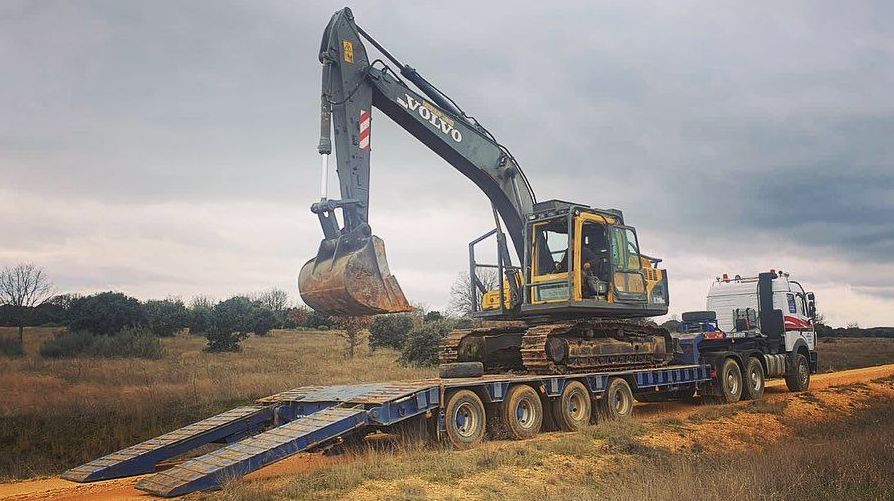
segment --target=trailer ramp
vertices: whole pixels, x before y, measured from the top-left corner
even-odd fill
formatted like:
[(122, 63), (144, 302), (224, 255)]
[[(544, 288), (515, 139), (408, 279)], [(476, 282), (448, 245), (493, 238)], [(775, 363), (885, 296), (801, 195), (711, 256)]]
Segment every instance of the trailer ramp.
[(273, 410), (270, 406), (252, 405), (236, 408), (97, 459), (88, 463), (71, 469), (62, 474), (62, 478), (78, 482), (89, 482), (136, 475), (153, 472), (159, 462), (182, 454), (200, 446), (213, 442), (232, 441), (261, 430), (269, 422), (273, 419)]
[(142, 479), (136, 484), (137, 488), (158, 496), (172, 497), (199, 490), (220, 488), (223, 483), (274, 462), (328, 441), (367, 425), (368, 421), (368, 411), (362, 408), (348, 408), (332, 407), (298, 418), (293, 421), (202, 456), (192, 459), (172, 468)]

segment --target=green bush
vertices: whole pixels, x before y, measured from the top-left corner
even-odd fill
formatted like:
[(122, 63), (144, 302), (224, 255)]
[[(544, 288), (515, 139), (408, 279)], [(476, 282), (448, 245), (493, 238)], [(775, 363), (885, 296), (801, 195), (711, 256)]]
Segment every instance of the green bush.
[(17, 338), (2, 337), (0, 340), (0, 356), (15, 357), (19, 357), (24, 355), (22, 344)]
[(278, 325), (282, 325), (283, 322), (278, 319), (278, 315), (273, 311), (261, 305), (256, 304), (252, 315), (250, 329), (253, 333), (259, 336), (267, 335), (270, 331)]
[(164, 300), (149, 300), (143, 305), (147, 326), (156, 336), (167, 337), (173, 336), (182, 329), (188, 326), (189, 322), (189, 312), (182, 301), (178, 299), (166, 299)]
[(66, 331), (59, 333), (52, 339), (45, 342), (39, 349), (40, 355), (45, 358), (63, 358), (81, 356), (104, 358), (133, 358), (160, 359), (164, 353), (159, 338), (146, 329), (138, 328), (127, 328), (113, 336), (95, 335), (85, 331), (78, 331), (74, 332)]
[(146, 324), (145, 314), (142, 306), (138, 300), (121, 293), (111, 292), (105, 292), (89, 296), (75, 299), (72, 303), (69, 314), (70, 320), (68, 327), (73, 331), (88, 331), (94, 334), (107, 335), (114, 335), (126, 328), (131, 328)]
[(413, 328), (414, 324), (413, 315), (403, 313), (401, 314), (381, 315), (375, 317), (372, 324), (369, 329), (370, 335), (369, 342), (371, 348), (384, 347), (400, 350), (404, 347), (409, 331)]
[(256, 306), (249, 298), (242, 296), (237, 296), (221, 302), (213, 307), (210, 318), (211, 324), (205, 335), (208, 341), (206, 351), (213, 352), (235, 352), (241, 349), (239, 343), (249, 335), (253, 328), (252, 322), (254, 318)]
[(405, 365), (426, 366), (433, 366), (438, 364), (439, 343), (454, 327), (454, 323), (449, 320), (434, 320), (412, 328), (408, 333), (407, 339), (402, 351), (400, 362)]

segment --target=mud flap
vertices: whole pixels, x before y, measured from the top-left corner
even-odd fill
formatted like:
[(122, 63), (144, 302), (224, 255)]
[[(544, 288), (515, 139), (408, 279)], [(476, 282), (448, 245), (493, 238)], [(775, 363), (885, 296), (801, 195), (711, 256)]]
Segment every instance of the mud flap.
[(361, 232), (350, 232), (335, 238), (322, 241), (316, 258), (309, 261), (300, 269), (298, 282), (300, 294), (304, 303), (322, 314), (354, 316), (404, 312), (412, 310), (396, 279), (390, 272), (386, 259), (383, 240), (374, 235), (366, 235)]

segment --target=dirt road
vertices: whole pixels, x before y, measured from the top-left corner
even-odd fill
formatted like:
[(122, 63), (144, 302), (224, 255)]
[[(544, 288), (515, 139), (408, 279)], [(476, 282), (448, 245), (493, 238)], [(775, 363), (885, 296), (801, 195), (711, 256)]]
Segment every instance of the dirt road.
[[(0, 498), (21, 501), (33, 501), (46, 499), (69, 500), (111, 500), (154, 499), (154, 497), (135, 489), (134, 485), (141, 476), (86, 484), (78, 484), (55, 477), (10, 483), (0, 484)], [(811, 392), (819, 392), (834, 386), (846, 386), (894, 375), (894, 364), (814, 375), (811, 382)], [(255, 481), (269, 481), (284, 477), (290, 474), (324, 468), (332, 460), (319, 454), (298, 454), (247, 476)], [(638, 405), (636, 412), (637, 417), (648, 422), (671, 418), (685, 418), (699, 412), (704, 413), (706, 406), (695, 406), (678, 403)], [(771, 402), (794, 398), (794, 394), (788, 393), (783, 380), (774, 380), (768, 384), (765, 398)], [(666, 443), (659, 432), (654, 440), (658, 445), (675, 448), (675, 443)], [(715, 427), (711, 433), (718, 432)]]

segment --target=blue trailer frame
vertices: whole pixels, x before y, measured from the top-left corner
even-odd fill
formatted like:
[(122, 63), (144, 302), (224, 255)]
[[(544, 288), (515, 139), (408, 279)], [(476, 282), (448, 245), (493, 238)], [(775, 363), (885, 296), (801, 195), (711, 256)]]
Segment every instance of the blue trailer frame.
[[(584, 383), (594, 400), (602, 397), (612, 378), (623, 378), (635, 393), (672, 390), (686, 387), (695, 388), (712, 379), (712, 370), (708, 364), (692, 363), (649, 369), (557, 375), (488, 375), (468, 378), (436, 379), (365, 384), (300, 387), (257, 400), (255, 404), (234, 409), (97, 459), (66, 471), (62, 477), (79, 483), (151, 473), (136, 484), (137, 488), (159, 496), (172, 497), (196, 491), (220, 488), (223, 483), (299, 452), (319, 449), (352, 436), (385, 429), (417, 416), (437, 419), (438, 426), (433, 426), (439, 437), (446, 431), (444, 404), (451, 393), (460, 389), (473, 390), (487, 405), (503, 402), (511, 385), (526, 384), (536, 389), (547, 399), (559, 398), (570, 380)], [(223, 444), (220, 449), (187, 460), (168, 469), (155, 472), (160, 462), (177, 457), (209, 443)]]

